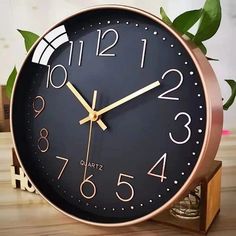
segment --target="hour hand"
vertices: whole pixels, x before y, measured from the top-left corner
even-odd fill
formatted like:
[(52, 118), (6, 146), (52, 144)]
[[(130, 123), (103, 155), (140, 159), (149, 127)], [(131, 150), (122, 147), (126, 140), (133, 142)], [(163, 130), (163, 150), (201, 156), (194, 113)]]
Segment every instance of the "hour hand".
[[(89, 118), (90, 116), (92, 121), (93, 117), (94, 115), (95, 117), (95, 112), (86, 101), (75, 87), (69, 82), (66, 83), (67, 86), (70, 90), (80, 102), (84, 108), (88, 111), (89, 115)], [(100, 118), (98, 119), (94, 117), (94, 119), (102, 129), (102, 130), (106, 130), (107, 128), (107, 127)]]

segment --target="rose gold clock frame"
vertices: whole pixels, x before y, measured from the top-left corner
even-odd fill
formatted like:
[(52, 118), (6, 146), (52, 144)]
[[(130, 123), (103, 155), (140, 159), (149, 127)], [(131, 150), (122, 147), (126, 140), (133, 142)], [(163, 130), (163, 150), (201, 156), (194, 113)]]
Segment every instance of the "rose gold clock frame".
[[(220, 142), (223, 123), (223, 110), (222, 99), (220, 89), (214, 72), (208, 61), (199, 48), (192, 44), (181, 36), (174, 30), (163, 22), (157, 17), (145, 11), (132, 7), (121, 5), (100, 5), (82, 10), (75, 15), (94, 10), (108, 8), (128, 10), (137, 13), (146, 17), (161, 25), (169, 31), (184, 47), (191, 57), (197, 68), (203, 85), (206, 101), (207, 115), (206, 128), (206, 132), (202, 149), (198, 161), (189, 178), (175, 196), (158, 209), (143, 217), (130, 221), (122, 223), (114, 223), (108, 224), (91, 222), (77, 218), (61, 210), (41, 194), (47, 201), (57, 209), (67, 215), (75, 219), (88, 224), (110, 227), (125, 226), (141, 222), (152, 218), (165, 210), (170, 208), (173, 204), (177, 202), (195, 186), (196, 186), (207, 172), (214, 160)], [(24, 168), (20, 160), (14, 139), (14, 134), (12, 131), (12, 135), (15, 151), (20, 164), (25, 172)], [(12, 111), (13, 98), (11, 101), (11, 115)], [(11, 131), (12, 127), (12, 116), (11, 119)], [(13, 91), (13, 97), (14, 95), (15, 85)], [(40, 38), (36, 43), (42, 39)]]

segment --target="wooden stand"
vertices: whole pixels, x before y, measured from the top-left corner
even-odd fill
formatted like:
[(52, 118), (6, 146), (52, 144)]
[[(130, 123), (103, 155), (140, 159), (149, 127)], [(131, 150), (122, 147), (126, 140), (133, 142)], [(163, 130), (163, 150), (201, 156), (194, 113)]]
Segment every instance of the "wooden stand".
[[(196, 232), (207, 233), (214, 220), (218, 214), (220, 210), (220, 201), (221, 183), (222, 161), (214, 161), (212, 166), (207, 176), (204, 177), (200, 183), (201, 192), (200, 199), (200, 218), (195, 220), (183, 219), (177, 218), (171, 215), (169, 209), (154, 218), (152, 220), (180, 228), (190, 230)], [(36, 192), (36, 191), (23, 172), (22, 168), (21, 168), (15, 153), (14, 149), (12, 149), (13, 160), (13, 164), (11, 167), (11, 176), (12, 184), (13, 188), (19, 188), (31, 192)]]
[(171, 215), (169, 210), (167, 210), (152, 219), (158, 222), (166, 224), (177, 227), (179, 228), (201, 233), (207, 233), (214, 220), (220, 211), (220, 201), (221, 183), (222, 165), (222, 161), (214, 161), (212, 166), (207, 176), (206, 176), (201, 180), (200, 185), (201, 192), (200, 197), (200, 215), (199, 219), (183, 219), (177, 218)]

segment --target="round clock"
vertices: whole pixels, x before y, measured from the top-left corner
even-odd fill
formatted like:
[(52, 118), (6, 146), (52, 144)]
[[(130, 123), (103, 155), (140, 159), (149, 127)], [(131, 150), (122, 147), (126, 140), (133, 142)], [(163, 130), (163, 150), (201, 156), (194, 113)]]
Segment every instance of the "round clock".
[(125, 6), (108, 5), (87, 9), (59, 23), (40, 38), (29, 53), (22, 67), (15, 84), (11, 110), (11, 125), (15, 148), (22, 167), (33, 184), (45, 199), (62, 212), (78, 220), (96, 225), (117, 226), (140, 222), (170, 207), (206, 172), (216, 153), (220, 139), (222, 124), (222, 107), (220, 91), (214, 74), (204, 55), (156, 17), (143, 11)]

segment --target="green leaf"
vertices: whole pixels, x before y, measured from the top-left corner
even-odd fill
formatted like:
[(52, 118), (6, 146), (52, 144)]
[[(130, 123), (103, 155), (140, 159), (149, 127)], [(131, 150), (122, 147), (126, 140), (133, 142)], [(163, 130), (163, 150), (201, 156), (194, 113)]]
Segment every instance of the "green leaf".
[(219, 61), (219, 59), (212, 58), (208, 57), (206, 57), (208, 61)]
[(185, 35), (190, 39), (188, 40), (192, 41), (194, 37), (194, 35), (188, 32), (185, 33)]
[(234, 102), (236, 95), (236, 81), (232, 80), (225, 80), (229, 85), (231, 88), (231, 95), (227, 101), (223, 106), (224, 110), (228, 110), (229, 108)]
[(176, 29), (183, 34), (185, 34), (200, 18), (202, 14), (202, 9), (198, 9), (200, 10), (193, 10), (185, 12), (177, 17), (173, 22), (173, 25), (175, 29)]
[[(207, 49), (203, 43), (201, 42), (194, 42), (197, 46), (198, 47), (199, 47), (203, 54), (206, 55), (207, 53)], [(188, 36), (191, 41), (193, 41), (194, 37), (194, 35), (188, 32), (186, 32), (185, 35)]]
[(210, 39), (217, 31), (220, 25), (221, 19), (221, 7), (220, 0), (206, 0), (206, 1), (203, 8), (198, 29), (194, 39), (195, 42), (201, 42)]
[(14, 67), (11, 73), (8, 78), (6, 86), (6, 93), (9, 98), (11, 97), (11, 95), (14, 83), (17, 75), (17, 71), (16, 67)]
[(28, 31), (26, 31), (18, 29), (18, 30), (21, 34), (23, 36), (26, 50), (28, 52), (29, 50), (35, 42), (39, 37), (38, 35), (32, 32)]
[(201, 42), (195, 42), (196, 44), (200, 49), (205, 56), (207, 53), (207, 49), (203, 43)]
[(162, 6), (160, 9), (160, 14), (162, 18), (163, 22), (165, 22), (167, 25), (172, 26), (172, 22), (168, 16), (167, 15), (164, 9), (163, 8)]

